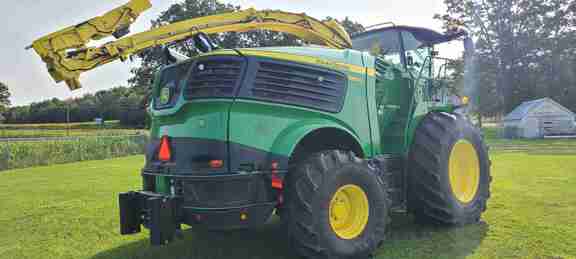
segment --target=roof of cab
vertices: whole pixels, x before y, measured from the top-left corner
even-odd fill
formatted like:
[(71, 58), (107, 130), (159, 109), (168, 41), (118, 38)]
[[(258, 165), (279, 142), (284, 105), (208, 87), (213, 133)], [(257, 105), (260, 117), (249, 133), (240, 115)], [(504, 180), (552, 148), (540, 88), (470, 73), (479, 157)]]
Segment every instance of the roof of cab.
[(433, 45), (451, 41), (467, 34), (466, 31), (460, 31), (453, 33), (447, 34), (443, 34), (433, 30), (425, 28), (420, 27), (408, 26), (397, 26), (392, 26), (370, 30), (352, 36), (352, 40), (360, 38), (373, 37), (377, 37), (381, 33), (385, 31), (394, 30), (410, 32), (417, 40), (426, 44), (427, 45)]

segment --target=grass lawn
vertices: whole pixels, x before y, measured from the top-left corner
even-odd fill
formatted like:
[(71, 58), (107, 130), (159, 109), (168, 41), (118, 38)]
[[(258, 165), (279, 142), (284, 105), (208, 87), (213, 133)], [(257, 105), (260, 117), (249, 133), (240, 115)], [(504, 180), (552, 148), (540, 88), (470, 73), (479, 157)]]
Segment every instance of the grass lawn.
[(491, 147), (491, 151), (498, 153), (502, 152), (509, 153), (515, 153), (519, 152), (534, 155), (549, 155), (553, 154), (562, 155), (574, 155), (576, 158), (576, 138), (564, 139), (507, 139), (498, 137), (497, 128), (484, 128), (484, 133), (486, 138), (487, 144)]
[[(193, 233), (189, 228), (185, 234), (185, 240), (176, 242), (166, 247), (149, 247), (147, 232), (127, 237), (118, 235), (118, 211), (116, 197), (117, 193), (139, 188), (140, 182), (138, 171), (144, 161), (142, 156), (124, 158), (104, 161), (95, 161), (9, 171), (0, 174), (0, 258), (63, 258), (120, 259), (139, 258), (146, 259), (169, 258), (210, 259), (214, 258), (261, 259), (297, 258), (291, 252), (276, 218), (263, 227), (250, 231), (240, 231), (225, 233)], [(414, 224), (408, 216), (395, 215), (385, 245), (377, 251), (378, 258), (576, 258), (576, 156), (569, 154), (535, 154), (528, 152), (497, 152), (492, 153), (494, 182), (488, 211), (484, 214), (482, 223), (461, 228), (422, 227)]]

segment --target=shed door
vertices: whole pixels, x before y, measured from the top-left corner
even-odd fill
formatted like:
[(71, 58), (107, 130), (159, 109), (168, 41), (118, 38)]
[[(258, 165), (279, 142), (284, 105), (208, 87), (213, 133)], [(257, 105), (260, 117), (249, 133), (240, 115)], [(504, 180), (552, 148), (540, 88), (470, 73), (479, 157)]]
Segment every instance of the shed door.
[(538, 118), (529, 117), (525, 119), (525, 121), (521, 127), (521, 135), (526, 138), (538, 138), (543, 136), (542, 133), (541, 127), (539, 126), (539, 122)]

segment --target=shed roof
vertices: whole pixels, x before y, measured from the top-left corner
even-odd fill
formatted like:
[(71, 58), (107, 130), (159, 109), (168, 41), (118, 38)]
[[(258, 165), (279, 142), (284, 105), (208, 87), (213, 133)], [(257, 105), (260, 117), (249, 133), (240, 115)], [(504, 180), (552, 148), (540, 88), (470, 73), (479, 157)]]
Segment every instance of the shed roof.
[(523, 102), (521, 105), (517, 106), (514, 110), (504, 117), (504, 120), (507, 121), (517, 120), (521, 120), (530, 113), (533, 109), (538, 107), (542, 104), (548, 102), (553, 104), (554, 105), (559, 107), (574, 116), (575, 114), (569, 110), (553, 100), (549, 98), (541, 98), (543, 99), (539, 99), (531, 101)]

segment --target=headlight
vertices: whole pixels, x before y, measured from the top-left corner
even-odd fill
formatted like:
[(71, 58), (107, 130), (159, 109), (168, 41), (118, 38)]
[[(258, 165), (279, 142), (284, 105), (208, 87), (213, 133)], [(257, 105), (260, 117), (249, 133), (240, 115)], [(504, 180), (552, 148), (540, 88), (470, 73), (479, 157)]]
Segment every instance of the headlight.
[(161, 88), (160, 91), (158, 98), (158, 105), (163, 106), (163, 105), (167, 105), (170, 103), (171, 99), (171, 87), (167, 86)]

